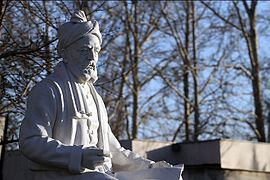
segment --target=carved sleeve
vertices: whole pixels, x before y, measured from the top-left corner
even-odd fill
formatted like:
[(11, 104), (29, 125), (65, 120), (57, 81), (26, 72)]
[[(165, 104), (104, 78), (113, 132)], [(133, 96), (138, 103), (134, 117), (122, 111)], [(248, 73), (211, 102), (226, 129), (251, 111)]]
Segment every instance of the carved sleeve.
[(45, 83), (40, 83), (34, 87), (29, 96), (28, 101), (26, 114), (21, 126), (20, 133), (20, 138), (19, 142), (20, 150), (26, 157), (34, 162), (39, 164), (44, 167), (61, 168), (66, 169), (72, 173), (81, 173), (81, 166), (82, 146), (72, 146), (66, 145), (57, 140), (52, 138), (52, 134), (55, 120), (56, 120), (57, 110), (57, 97), (54, 91), (54, 88)]

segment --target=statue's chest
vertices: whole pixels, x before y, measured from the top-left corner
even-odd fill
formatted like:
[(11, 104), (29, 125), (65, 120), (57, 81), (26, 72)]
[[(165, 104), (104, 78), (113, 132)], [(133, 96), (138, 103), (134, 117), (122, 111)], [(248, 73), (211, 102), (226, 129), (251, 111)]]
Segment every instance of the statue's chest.
[(76, 130), (75, 135), (74, 144), (81, 145), (81, 144), (91, 146), (96, 146), (96, 145), (98, 141), (98, 129), (99, 125), (98, 116), (98, 110), (96, 104), (88, 86), (85, 86), (81, 85), (78, 87), (81, 99), (80, 98), (82, 109), (78, 114), (82, 114), (81, 118), (79, 118), (75, 120), (73, 118), (73, 126), (76, 126)]

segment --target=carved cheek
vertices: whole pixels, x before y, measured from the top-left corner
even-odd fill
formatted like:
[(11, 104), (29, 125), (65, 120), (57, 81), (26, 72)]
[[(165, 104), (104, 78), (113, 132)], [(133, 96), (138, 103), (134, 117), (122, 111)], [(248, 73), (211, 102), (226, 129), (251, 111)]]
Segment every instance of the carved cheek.
[(85, 62), (86, 56), (82, 54), (81, 54), (77, 57), (77, 61), (78, 65), (82, 66)]

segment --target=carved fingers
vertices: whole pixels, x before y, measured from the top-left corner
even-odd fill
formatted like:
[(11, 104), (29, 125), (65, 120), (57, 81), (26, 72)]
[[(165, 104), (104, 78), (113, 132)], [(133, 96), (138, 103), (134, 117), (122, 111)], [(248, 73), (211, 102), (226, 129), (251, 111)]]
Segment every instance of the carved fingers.
[(106, 162), (110, 161), (111, 155), (111, 153), (102, 149), (96, 148), (85, 148), (83, 149), (82, 162), (82, 166), (86, 168), (93, 169), (95, 169), (95, 167), (104, 164)]

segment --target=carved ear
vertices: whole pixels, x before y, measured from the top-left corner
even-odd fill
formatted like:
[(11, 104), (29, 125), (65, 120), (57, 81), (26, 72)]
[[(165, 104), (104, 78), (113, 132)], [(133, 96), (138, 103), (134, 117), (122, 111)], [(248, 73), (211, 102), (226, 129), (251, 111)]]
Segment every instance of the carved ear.
[(66, 50), (62, 50), (61, 55), (63, 59), (63, 60), (66, 64), (68, 61), (68, 55)]
[(63, 62), (68, 63), (68, 62), (67, 58), (63, 58)]

